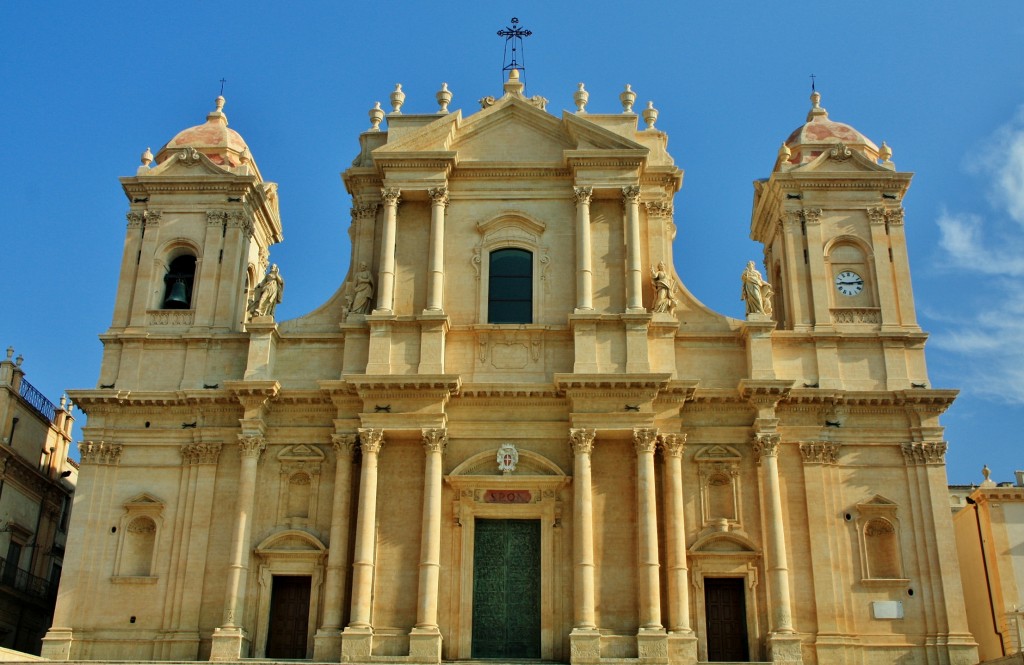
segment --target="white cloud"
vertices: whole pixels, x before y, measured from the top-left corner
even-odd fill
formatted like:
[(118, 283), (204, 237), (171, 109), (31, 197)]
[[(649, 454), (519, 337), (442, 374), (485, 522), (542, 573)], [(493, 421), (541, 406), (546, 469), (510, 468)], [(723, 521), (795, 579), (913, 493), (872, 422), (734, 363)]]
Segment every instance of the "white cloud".
[(964, 359), (962, 379), (966, 389), (1017, 404), (1024, 404), (1024, 297), (1017, 277), (1024, 276), (1024, 243), (1021, 239), (1021, 228), (1024, 224), (1024, 107), (1015, 118), (995, 132), (970, 165), (970, 171), (991, 183), (991, 210), (985, 215), (943, 210), (937, 221), (941, 236), (940, 245), (947, 260), (947, 268), (958, 273), (961, 280), (968, 281), (974, 274), (976, 283), (969, 301), (957, 303), (963, 314), (955, 320), (937, 317), (940, 326), (932, 341), (934, 345)]

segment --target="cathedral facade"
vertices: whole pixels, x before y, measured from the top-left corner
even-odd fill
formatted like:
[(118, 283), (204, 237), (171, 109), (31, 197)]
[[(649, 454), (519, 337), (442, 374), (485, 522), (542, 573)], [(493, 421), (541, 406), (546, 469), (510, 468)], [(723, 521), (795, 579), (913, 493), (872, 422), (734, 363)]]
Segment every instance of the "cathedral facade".
[(626, 86), (620, 114), (589, 113), (582, 84), (573, 111), (552, 115), (512, 69), (500, 97), (485, 97), (475, 112), (448, 111), (451, 95), (443, 86), (435, 113), (408, 114), (400, 87), (391, 95), (392, 111), (374, 108), (344, 183), (352, 199), (350, 270), (334, 296), (317, 310), (294, 320), (276, 321), (288, 266), (271, 266), (270, 247), (283, 239), (275, 184), (264, 180), (243, 138), (228, 126), (221, 97), (204, 124), (184, 130), (121, 182), (130, 204), (115, 308), (96, 388), (72, 393), (87, 415), (76, 509), (53, 627), (44, 640), (44, 656), (55, 659), (221, 660), (291, 658), (353, 663), (531, 659), (590, 664), (774, 661), (780, 663), (974, 663), (977, 651), (967, 628), (948, 503), (941, 415), (957, 395), (929, 384), (910, 280), (902, 202), (912, 175), (895, 169), (889, 150), (827, 115), (816, 92), (806, 121), (783, 143), (768, 179), (756, 182), (750, 233), (764, 248), (763, 268), (737, 257), (736, 285), (748, 312), (741, 321), (708, 310), (681, 284), (673, 265), (674, 197), (683, 182), (652, 107), (634, 112), (635, 94)]

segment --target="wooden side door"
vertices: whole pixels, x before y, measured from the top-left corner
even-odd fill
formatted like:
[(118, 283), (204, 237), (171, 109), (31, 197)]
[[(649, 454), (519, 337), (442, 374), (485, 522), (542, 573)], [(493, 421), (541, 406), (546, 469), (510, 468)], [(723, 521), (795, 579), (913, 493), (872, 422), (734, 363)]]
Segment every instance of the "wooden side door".
[(312, 580), (310, 576), (273, 576), (266, 654), (266, 658), (289, 659), (307, 659), (307, 637), (309, 626), (309, 612)]
[(712, 662), (749, 662), (745, 601), (744, 580), (739, 578), (704, 578), (706, 627), (708, 654), (708, 660)]

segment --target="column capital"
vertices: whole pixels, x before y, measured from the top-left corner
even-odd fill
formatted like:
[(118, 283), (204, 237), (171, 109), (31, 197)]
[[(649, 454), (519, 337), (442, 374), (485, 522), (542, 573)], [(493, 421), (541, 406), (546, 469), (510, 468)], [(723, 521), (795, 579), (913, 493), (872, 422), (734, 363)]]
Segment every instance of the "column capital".
[(222, 446), (221, 443), (194, 443), (181, 446), (180, 452), (184, 463), (189, 465), (206, 464), (217, 464)]
[(622, 192), (624, 203), (631, 204), (639, 204), (641, 190), (639, 186), (634, 185), (632, 186), (628, 186), (622, 187)]
[(802, 456), (804, 464), (826, 464), (833, 465), (837, 463), (837, 457), (840, 445), (839, 443), (828, 441), (812, 441), (808, 442), (802, 442), (798, 445)]
[(761, 457), (777, 457), (779, 448), (781, 441), (781, 436), (776, 433), (755, 433), (753, 437), (753, 448), (756, 460), (760, 463)]
[(885, 210), (885, 221), (891, 226), (902, 226), (904, 223), (905, 209), (902, 207), (898, 207)]
[(123, 444), (110, 443), (102, 441), (97, 442), (91, 441), (82, 441), (78, 445), (82, 464), (118, 465), (123, 451)]
[(246, 458), (258, 458), (266, 447), (266, 439), (262, 435), (244, 434), (238, 434), (238, 444), (241, 457)]
[(670, 199), (662, 199), (664, 200), (649, 201), (644, 204), (649, 217), (662, 218), (671, 218), (673, 214), (673, 205)]
[(591, 455), (596, 437), (596, 429), (572, 428), (569, 434), (569, 441), (574, 455)]
[(383, 429), (358, 428), (360, 448), (363, 453), (379, 453), (384, 443), (384, 433)]
[(875, 225), (880, 225), (885, 223), (885, 209), (882, 207), (872, 207), (867, 209), (867, 212), (870, 224)]
[(435, 205), (439, 204), (447, 207), (449, 203), (449, 191), (447, 185), (427, 189), (427, 192), (432, 201)]
[(681, 458), (684, 451), (687, 436), (685, 433), (681, 434), (669, 433), (660, 435), (662, 452), (666, 456), (676, 458)]
[(335, 433), (331, 435), (332, 445), (336, 454), (350, 457), (354, 454), (358, 436), (354, 433)]
[(373, 202), (369, 203), (364, 203), (353, 205), (350, 212), (352, 219), (366, 219), (375, 217), (377, 209), (379, 206), (379, 202)]
[(655, 428), (633, 428), (633, 439), (634, 447), (637, 453), (652, 453), (655, 451), (658, 439), (658, 430)]
[(396, 187), (381, 187), (381, 196), (386, 205), (397, 205), (400, 198), (401, 190)]
[(448, 437), (446, 428), (425, 428), (421, 430), (423, 447), (426, 454), (437, 453), (443, 453), (448, 443)]
[(577, 204), (582, 204), (589, 205), (592, 199), (593, 191), (593, 187), (586, 187), (578, 186), (574, 188), (574, 198)]
[(813, 225), (820, 224), (822, 212), (822, 208), (809, 208), (801, 210), (804, 221), (808, 224)]
[(905, 443), (900, 446), (904, 457), (906, 465), (944, 464), (947, 445), (946, 441), (926, 441), (924, 442), (915, 442)]

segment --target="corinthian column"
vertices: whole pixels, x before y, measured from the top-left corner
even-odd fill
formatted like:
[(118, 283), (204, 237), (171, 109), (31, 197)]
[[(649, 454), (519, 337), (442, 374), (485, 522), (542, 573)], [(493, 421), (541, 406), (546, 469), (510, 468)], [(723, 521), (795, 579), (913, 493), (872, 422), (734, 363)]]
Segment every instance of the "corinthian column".
[(668, 570), (669, 622), (671, 632), (687, 634), (692, 633), (690, 621), (685, 521), (683, 507), (683, 490), (681, 460), (686, 439), (686, 434), (666, 434), (661, 437), (665, 466), (666, 482), (664, 501), (666, 512), (666, 527), (668, 531), (666, 542), (666, 550)]
[(574, 187), (574, 193), (576, 204), (576, 219), (577, 223), (576, 236), (577, 299), (576, 311), (593, 311), (592, 296), (592, 247), (590, 225), (590, 205), (593, 191), (591, 187)]
[(383, 430), (359, 428), (360, 448), (362, 452), (362, 462), (353, 570), (350, 628), (371, 629), (371, 611), (375, 540), (378, 462), (378, 456), (384, 442)]
[(573, 484), (574, 494), (573, 531), (574, 569), (574, 604), (576, 611), (574, 630), (596, 630), (595, 603), (595, 570), (593, 532), (593, 513), (591, 467), (591, 458), (596, 432), (592, 429), (575, 428), (570, 430), (570, 443), (574, 456), (574, 469)]
[(657, 429), (637, 428), (633, 432), (634, 445), (637, 456), (637, 504), (638, 526), (638, 574), (640, 625), (640, 631), (663, 631), (660, 613), (660, 596), (658, 546), (654, 465), (654, 454), (657, 442)]
[(236, 660), (244, 656), (243, 644), (247, 639), (239, 620), (239, 607), (244, 601), (252, 515), (255, 497), (258, 461), (267, 443), (262, 435), (240, 434), (238, 439), (240, 462), (235, 521), (231, 545), (222, 625), (214, 631), (210, 660)]
[(626, 268), (626, 282), (627, 312), (643, 312), (641, 263), (640, 256), (641, 249), (640, 245), (641, 241), (639, 219), (640, 187), (635, 186), (622, 187), (624, 205), (626, 216), (626, 247), (627, 251)]
[(441, 525), (442, 461), (443, 453), (447, 443), (447, 434), (445, 429), (424, 429), (422, 433), (424, 450), (426, 455), (424, 478), (424, 493), (419, 586), (419, 601), (416, 628), (437, 630), (437, 610), (438, 576), (440, 563)]
[(379, 271), (377, 310), (373, 313), (388, 314), (393, 313), (393, 307), (395, 276), (395, 260), (397, 213), (400, 192), (399, 188), (382, 188), (381, 193), (384, 202), (385, 216), (383, 234), (381, 244), (380, 266)]
[(347, 552), (348, 545), (352, 463), (356, 442), (356, 434), (333, 434), (332, 439), (336, 460), (329, 546), (324, 587), (324, 607), (323, 622), (315, 637), (314, 648), (314, 660), (324, 661), (337, 658), (340, 646), (340, 635)]
[(780, 443), (780, 435), (772, 433), (756, 433), (754, 443), (755, 453), (759, 454), (764, 479), (765, 497), (765, 514), (767, 526), (768, 556), (767, 566), (771, 592), (771, 611), (773, 631), (779, 633), (793, 633), (788, 569), (783, 522), (783, 517), (777, 455)]
[(431, 220), (429, 248), (429, 275), (427, 299), (427, 310), (433, 312), (443, 311), (444, 244), (445, 212), (449, 202), (448, 191), (447, 187), (429, 188), (428, 193), (431, 199)]

